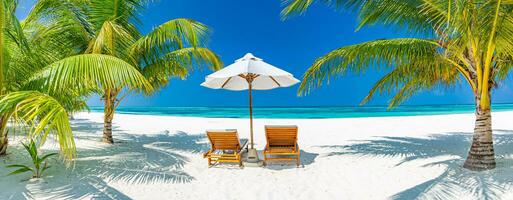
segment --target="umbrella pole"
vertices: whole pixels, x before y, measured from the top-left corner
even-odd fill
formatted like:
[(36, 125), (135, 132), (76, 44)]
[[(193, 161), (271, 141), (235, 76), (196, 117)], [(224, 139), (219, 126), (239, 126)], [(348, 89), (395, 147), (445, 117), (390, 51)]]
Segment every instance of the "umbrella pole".
[(252, 100), (252, 84), (253, 83), (249, 82), (249, 105), (250, 123), (250, 135), (251, 149), (254, 149), (253, 132), (253, 117)]
[(250, 142), (251, 144), (249, 149), (248, 150), (247, 162), (244, 166), (249, 166), (258, 167), (262, 165), (262, 163), (259, 159), (258, 157), (258, 153), (255, 148), (254, 150), (253, 130), (253, 118), (252, 97), (252, 82), (255, 77), (251, 74), (247, 74), (249, 75), (245, 77), (248, 82), (249, 96), (249, 102), (250, 122)]

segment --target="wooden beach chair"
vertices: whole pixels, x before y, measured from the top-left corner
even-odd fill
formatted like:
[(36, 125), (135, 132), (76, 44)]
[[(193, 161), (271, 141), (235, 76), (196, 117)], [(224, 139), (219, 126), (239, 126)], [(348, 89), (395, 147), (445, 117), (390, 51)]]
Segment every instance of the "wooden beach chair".
[(267, 143), (264, 152), (264, 165), (268, 161), (276, 160), (277, 161), (296, 161), (298, 168), (300, 164), (300, 151), (299, 147), (297, 143), (298, 137), (298, 126), (265, 126), (265, 131)]
[(241, 168), (242, 166), (242, 151), (247, 149), (247, 139), (239, 140), (237, 130), (207, 130), (207, 136), (211, 144), (211, 149), (203, 155), (208, 159), (208, 163), (209, 167), (217, 163), (238, 163)]

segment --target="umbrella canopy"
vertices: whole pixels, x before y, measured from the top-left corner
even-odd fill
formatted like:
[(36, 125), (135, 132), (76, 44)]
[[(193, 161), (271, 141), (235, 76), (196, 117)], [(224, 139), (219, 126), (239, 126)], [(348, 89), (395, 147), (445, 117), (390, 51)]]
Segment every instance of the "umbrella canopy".
[(245, 56), (237, 60), (232, 64), (214, 73), (207, 76), (202, 84), (202, 86), (214, 89), (224, 89), (236, 91), (249, 90), (249, 101), (250, 123), (250, 139), (251, 149), (254, 149), (253, 144), (253, 128), (252, 105), (252, 90), (268, 90), (281, 87), (288, 87), (301, 82), (292, 76), (293, 75), (285, 71), (273, 66), (254, 56), (249, 52)]
[[(232, 64), (226, 67), (221, 70), (207, 76), (204, 83), (200, 84), (203, 86), (214, 89), (224, 89), (237, 91), (244, 90), (248, 90), (250, 86), (251, 86), (253, 90), (268, 90), (280, 87), (288, 87), (300, 82), (300, 81), (293, 77), (293, 75), (285, 71), (273, 66), (254, 56), (250, 53), (248, 53), (242, 58), (237, 60)], [(252, 78), (251, 85), (248, 82), (248, 78)]]

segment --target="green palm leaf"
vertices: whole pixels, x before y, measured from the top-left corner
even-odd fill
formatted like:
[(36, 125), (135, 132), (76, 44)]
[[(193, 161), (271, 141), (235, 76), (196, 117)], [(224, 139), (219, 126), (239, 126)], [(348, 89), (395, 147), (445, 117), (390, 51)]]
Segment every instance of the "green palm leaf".
[(8, 174), (10, 177), (10, 175), (14, 175), (24, 173), (29, 171), (34, 172), (34, 170), (27, 166), (21, 165), (10, 165), (6, 167), (11, 168), (20, 168)]
[(152, 91), (153, 89), (151, 85), (146, 79), (137, 69), (121, 59), (112, 56), (97, 54), (86, 54), (84, 55), (72, 56), (52, 64), (44, 69), (44, 70), (32, 79), (36, 80), (44, 78), (48, 80), (46, 87), (51, 91), (57, 91), (68, 88), (79, 88), (81, 91), (86, 90), (102, 90), (112, 88), (122, 88), (126, 87), (130, 90), (141, 90), (148, 93)]
[(105, 21), (99, 32), (93, 40), (91, 40), (88, 49), (85, 51), (88, 52), (98, 54), (104, 54), (111, 55), (115, 56), (119, 58), (128, 58), (128, 50), (135, 40), (132, 32), (129, 30), (113, 21)]
[(357, 30), (366, 25), (370, 25), (378, 23), (389, 25), (395, 25), (399, 28), (403, 27), (407, 27), (409, 31), (415, 31), (425, 33), (431, 33), (432, 31), (428, 16), (419, 13), (420, 7), (423, 3), (423, 0), (381, 0), (377, 1), (359, 0), (283, 0), (283, 2), (286, 6), (281, 13), (283, 19), (295, 14), (304, 14), (311, 5), (320, 2), (336, 9), (347, 9), (356, 11), (360, 20), (360, 24), (358, 26)]
[(40, 158), (39, 161), (40, 162), (42, 163), (44, 161), (50, 157), (58, 155), (58, 153), (49, 153), (51, 154), (47, 154)]
[(49, 134), (53, 133), (58, 141), (60, 146), (61, 153), (66, 160), (71, 161), (75, 156), (76, 148), (71, 128), (68, 119), (68, 115), (66, 109), (59, 104), (59, 102), (50, 96), (39, 92), (31, 91), (22, 91), (18, 92), (13, 92), (0, 97), (0, 113), (13, 113), (13, 117), (17, 123), (20, 123), (32, 127), (28, 137), (33, 138), (40, 136), (43, 144)]
[(4, 1), (0, 1), (0, 94), (2, 93), (5, 87), (4, 84), (4, 72), (6, 67), (6, 63), (5, 61), (7, 56), (5, 48), (5, 33), (4, 29), (6, 28), (6, 14), (5, 3)]
[(33, 163), (37, 163), (38, 161), (38, 156), (37, 147), (34, 141), (35, 140), (30, 140), (30, 142), (29, 144), (23, 143), (22, 144), (25, 149), (29, 154), (31, 158)]
[(190, 46), (195, 48), (204, 44), (208, 31), (208, 27), (201, 23), (190, 19), (173, 19), (155, 28), (148, 34), (142, 37), (133, 44), (131, 48), (131, 55), (138, 61), (141, 57), (147, 62), (154, 62), (159, 59), (161, 55)]
[[(46, 25), (51, 24), (59, 24), (58, 28), (68, 28), (72, 26), (79, 29), (75, 33), (82, 33), (86, 35), (92, 35), (94, 31), (92, 26), (84, 12), (84, 4), (82, 0), (38, 0), (31, 10), (28, 15), (24, 20), (24, 24), (29, 24), (33, 23), (37, 21), (47, 21)], [(49, 20), (55, 23), (48, 23)], [(65, 31), (60, 33), (66, 33)]]
[(132, 19), (132, 21), (141, 22), (138, 18), (138, 11), (145, 6), (148, 0), (89, 0), (85, 2), (87, 2), (88, 12), (88, 16), (91, 22), (95, 28), (95, 30), (99, 30), (105, 21), (112, 21), (114, 20), (118, 23), (123, 26), (129, 24)]
[(212, 70), (219, 70), (223, 64), (222, 63), (217, 55), (208, 49), (204, 48), (184, 48), (172, 52), (160, 58), (156, 61), (151, 63), (144, 67), (143, 73), (152, 84), (156, 88), (161, 87), (168, 84), (170, 77), (179, 77), (183, 79), (187, 77), (190, 71), (200, 66), (205, 65)]
[[(379, 40), (343, 47), (333, 51), (319, 58), (315, 62), (304, 74), (304, 80), (300, 87), (300, 93), (308, 93), (313, 88), (321, 86), (324, 80), (328, 80), (334, 75), (342, 75), (350, 71), (357, 73), (366, 72), (371, 66), (378, 68), (383, 67), (408, 66), (414, 63), (416, 67), (430, 64), (437, 55), (437, 48), (439, 47), (436, 42), (430, 40), (410, 38), (403, 38), (401, 39)], [(402, 68), (407, 71), (410, 68)]]

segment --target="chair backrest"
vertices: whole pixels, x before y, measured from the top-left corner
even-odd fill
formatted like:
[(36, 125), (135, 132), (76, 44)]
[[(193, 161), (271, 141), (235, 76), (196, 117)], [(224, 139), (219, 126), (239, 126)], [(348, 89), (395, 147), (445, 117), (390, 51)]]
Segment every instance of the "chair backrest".
[(298, 132), (298, 127), (296, 126), (274, 126), (276, 125), (271, 126), (267, 125), (269, 126), (265, 126), (266, 137), (267, 141), (267, 146), (290, 146), (295, 145), (297, 144)]
[(207, 130), (207, 135), (211, 143), (212, 147), (212, 149), (217, 150), (233, 150), (237, 151), (241, 149), (241, 144), (240, 144), (238, 135), (237, 130)]

